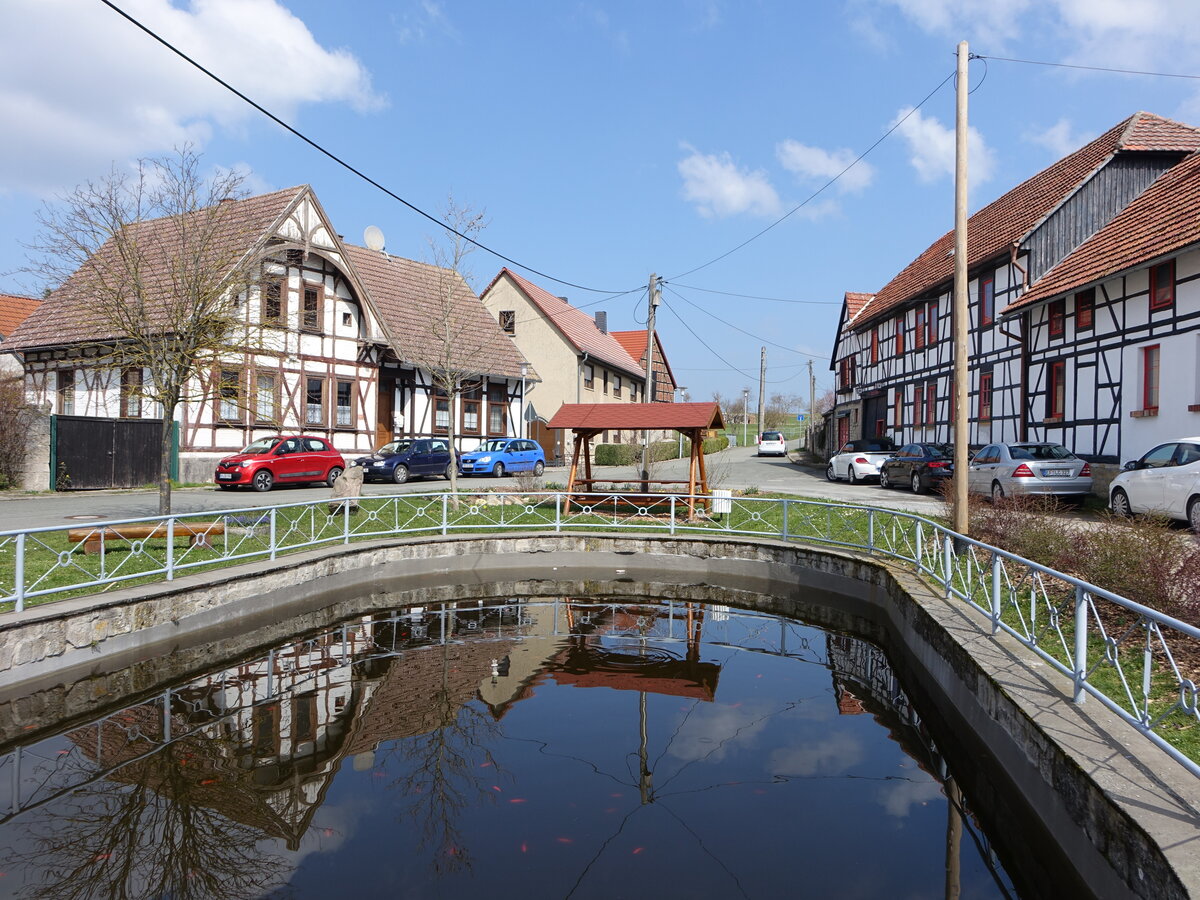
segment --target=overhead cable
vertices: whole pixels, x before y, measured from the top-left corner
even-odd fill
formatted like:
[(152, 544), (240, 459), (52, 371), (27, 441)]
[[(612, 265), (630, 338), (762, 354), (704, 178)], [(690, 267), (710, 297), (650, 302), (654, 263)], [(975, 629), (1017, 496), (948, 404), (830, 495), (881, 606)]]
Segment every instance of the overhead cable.
[(985, 60), (991, 60), (1030, 65), (1071, 69), (1119, 74), (1196, 80), (1200, 80), (1200, 75), (1194, 74), (1160, 72), (1078, 64), (1010, 58), (972, 53), (970, 57)]

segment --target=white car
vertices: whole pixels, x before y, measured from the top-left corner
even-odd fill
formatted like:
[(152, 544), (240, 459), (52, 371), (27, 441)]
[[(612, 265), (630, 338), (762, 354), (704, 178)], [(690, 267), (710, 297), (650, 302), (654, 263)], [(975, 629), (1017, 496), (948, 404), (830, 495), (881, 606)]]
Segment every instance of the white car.
[(1109, 507), (1115, 515), (1124, 516), (1134, 513), (1156, 514), (1188, 522), (1194, 531), (1200, 532), (1200, 436), (1185, 438), (1157, 445), (1138, 459), (1127, 462), (1109, 487)]
[(826, 476), (829, 481), (844, 479), (855, 485), (869, 479), (878, 480), (882, 463), (896, 453), (895, 443), (889, 438), (883, 438), (857, 439), (846, 442), (838, 453), (830, 459), (826, 471)]
[(783, 434), (778, 431), (764, 431), (759, 438), (757, 456), (773, 455), (786, 456), (786, 441)]

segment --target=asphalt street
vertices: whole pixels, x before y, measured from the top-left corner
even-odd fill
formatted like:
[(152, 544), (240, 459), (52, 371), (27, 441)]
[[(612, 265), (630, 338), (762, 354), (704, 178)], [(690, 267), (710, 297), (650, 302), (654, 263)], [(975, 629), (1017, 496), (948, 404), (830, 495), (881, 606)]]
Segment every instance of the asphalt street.
[[(796, 464), (786, 457), (756, 457), (754, 447), (736, 447), (706, 457), (710, 487), (744, 491), (754, 489), (766, 493), (784, 492), (798, 496), (906, 510), (933, 515), (942, 512), (940, 498), (882, 489), (877, 486), (827, 482), (822, 470)], [(153, 489), (35, 493), (0, 492), (0, 531), (62, 526), (83, 522), (146, 517), (157, 515), (157, 492)], [(222, 491), (213, 486), (179, 488), (173, 492), (173, 510), (178, 513), (242, 509), (326, 499), (330, 494), (328, 487), (280, 486), (268, 493)], [(419, 478), (405, 484), (364, 484), (363, 495), (387, 495), (445, 491), (450, 483), (441, 477)], [(519, 488), (516, 478), (471, 477), (458, 479), (460, 491)], [(651, 478), (678, 480), (687, 479), (687, 460), (671, 460), (654, 464)], [(611, 477), (618, 482), (636, 482), (639, 468), (635, 467), (594, 467), (593, 476)], [(567, 467), (549, 467), (543, 478), (544, 490), (565, 487), (568, 475)]]

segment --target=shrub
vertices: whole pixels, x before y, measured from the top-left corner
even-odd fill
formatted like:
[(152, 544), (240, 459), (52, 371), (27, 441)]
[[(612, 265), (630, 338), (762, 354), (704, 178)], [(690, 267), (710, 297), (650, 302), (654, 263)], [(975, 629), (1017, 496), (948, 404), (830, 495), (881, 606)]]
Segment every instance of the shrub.
[(628, 444), (597, 444), (594, 453), (594, 461), (596, 465), (631, 465), (640, 458), (640, 451), (637, 446)]
[(15, 484), (24, 465), (26, 425), (22, 420), (26, 407), (24, 392), (23, 379), (19, 377), (0, 377), (0, 480), (5, 485)]

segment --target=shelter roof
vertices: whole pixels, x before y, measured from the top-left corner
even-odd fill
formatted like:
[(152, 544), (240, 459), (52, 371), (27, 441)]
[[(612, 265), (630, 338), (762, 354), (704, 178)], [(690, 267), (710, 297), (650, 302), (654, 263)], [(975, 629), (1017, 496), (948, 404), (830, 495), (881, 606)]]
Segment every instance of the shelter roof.
[(505, 267), (497, 275), (482, 293), (486, 294), (502, 277), (507, 276), (557, 329), (577, 351), (637, 377), (644, 377), (644, 373), (637, 361), (610, 333), (600, 331), (593, 318), (570, 304), (565, 299), (552, 294)]
[(547, 424), (549, 428), (599, 431), (609, 429), (651, 430), (664, 429), (687, 430), (724, 428), (724, 423), (718, 404), (712, 401), (688, 403), (619, 403), (563, 404)]
[[(1023, 182), (970, 216), (968, 226), (968, 266), (973, 267), (1000, 254), (1025, 237), (1116, 153), (1121, 151), (1190, 153), (1200, 148), (1200, 129), (1144, 112), (1139, 112), (1114, 126), (1099, 137)], [(882, 288), (868, 304), (852, 327), (861, 327), (880, 318), (952, 278), (954, 265), (954, 235), (952, 229), (931, 245)]]

